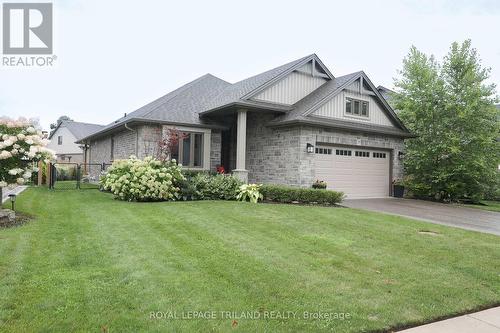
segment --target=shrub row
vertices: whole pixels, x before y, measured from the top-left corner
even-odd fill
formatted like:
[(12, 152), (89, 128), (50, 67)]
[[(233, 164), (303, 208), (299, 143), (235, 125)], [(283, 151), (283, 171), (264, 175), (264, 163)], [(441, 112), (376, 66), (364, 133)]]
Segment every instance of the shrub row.
[(230, 175), (219, 174), (215, 174), (207, 172), (194, 172), (191, 171), (183, 173), (186, 180), (181, 183), (181, 196), (182, 200), (236, 200), (236, 197), (239, 191), (239, 188), (242, 183), (239, 179)]
[(340, 203), (344, 197), (344, 193), (325, 189), (319, 189), (303, 188), (279, 185), (263, 185), (260, 189), (260, 191), (263, 195), (264, 200), (269, 201), (283, 203), (288, 203), (297, 202), (309, 204), (309, 203), (326, 204), (334, 205)]

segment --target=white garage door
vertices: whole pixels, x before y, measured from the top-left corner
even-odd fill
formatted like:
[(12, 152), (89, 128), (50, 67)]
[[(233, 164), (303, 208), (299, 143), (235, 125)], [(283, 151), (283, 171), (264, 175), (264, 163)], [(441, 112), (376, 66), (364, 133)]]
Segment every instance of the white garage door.
[(315, 150), (316, 179), (327, 182), (327, 188), (330, 189), (344, 192), (348, 198), (372, 198), (389, 196), (389, 185), (390, 153), (386, 151), (371, 149), (360, 149), (340, 147), (325, 147), (317, 146)]

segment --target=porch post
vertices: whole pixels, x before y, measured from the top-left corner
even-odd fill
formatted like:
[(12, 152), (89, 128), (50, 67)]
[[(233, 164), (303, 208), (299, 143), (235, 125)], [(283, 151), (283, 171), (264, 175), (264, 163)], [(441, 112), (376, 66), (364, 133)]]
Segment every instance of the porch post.
[(248, 172), (246, 169), (246, 139), (247, 117), (247, 110), (243, 109), (239, 109), (237, 115), (237, 135), (236, 164), (236, 168), (233, 172), (233, 174), (244, 182), (248, 182)]

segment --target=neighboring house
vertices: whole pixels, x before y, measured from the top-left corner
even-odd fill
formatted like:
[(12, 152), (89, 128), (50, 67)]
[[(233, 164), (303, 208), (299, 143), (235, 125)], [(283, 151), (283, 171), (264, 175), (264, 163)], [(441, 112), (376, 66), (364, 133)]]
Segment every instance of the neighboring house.
[(85, 159), (85, 150), (83, 145), (75, 143), (78, 141), (105, 127), (101, 125), (70, 121), (62, 121), (51, 133), (49, 137), (50, 143), (48, 144), (48, 148), (56, 152), (57, 162), (78, 163), (83, 163)]
[(170, 128), (186, 133), (173, 155), (186, 169), (213, 170), (218, 166), (252, 183), (274, 183), (310, 187), (315, 180), (327, 181), (328, 188), (343, 191), (350, 197), (383, 197), (391, 194), (393, 180), (402, 177), (403, 140), (412, 135), (363, 71), (335, 78), (316, 55), (312, 54), (247, 79), (231, 84), (210, 74), (205, 75), (177, 89), (104, 127), (80, 141), (89, 146), (90, 163), (105, 163), (135, 155), (140, 158), (157, 154), (158, 141), (167, 136)]

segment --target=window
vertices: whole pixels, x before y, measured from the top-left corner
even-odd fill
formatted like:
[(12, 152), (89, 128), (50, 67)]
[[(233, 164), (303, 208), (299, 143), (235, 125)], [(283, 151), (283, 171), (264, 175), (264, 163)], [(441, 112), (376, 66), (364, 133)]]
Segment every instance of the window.
[(353, 110), (353, 114), (355, 115), (359, 115), (360, 113), (360, 101), (355, 100), (354, 102), (353, 100), (353, 106), (354, 106)]
[(326, 154), (331, 155), (332, 153), (332, 149), (328, 148), (316, 148), (315, 150), (316, 154)]
[(362, 151), (355, 151), (355, 156), (358, 157), (370, 157), (370, 152)]
[(368, 102), (362, 102), (362, 106), (361, 113), (362, 116), (368, 117)]
[(183, 132), (179, 134), (178, 144), (171, 153), (171, 158), (176, 160), (180, 162), (183, 166), (188, 167), (195, 168), (203, 166), (203, 133)]
[(352, 115), (365, 117), (369, 117), (369, 102), (350, 98), (346, 98), (346, 106), (345, 113), (348, 115)]
[(352, 151), (348, 150), (343, 150), (337, 149), (336, 151), (336, 155), (343, 156), (350, 156), (352, 155)]
[(346, 114), (352, 114), (352, 103), (350, 99), (347, 99), (346, 102)]
[(386, 153), (373, 152), (373, 158), (386, 158)]
[(63, 137), (62, 136), (58, 136), (58, 145), (62, 145), (63, 143)]

